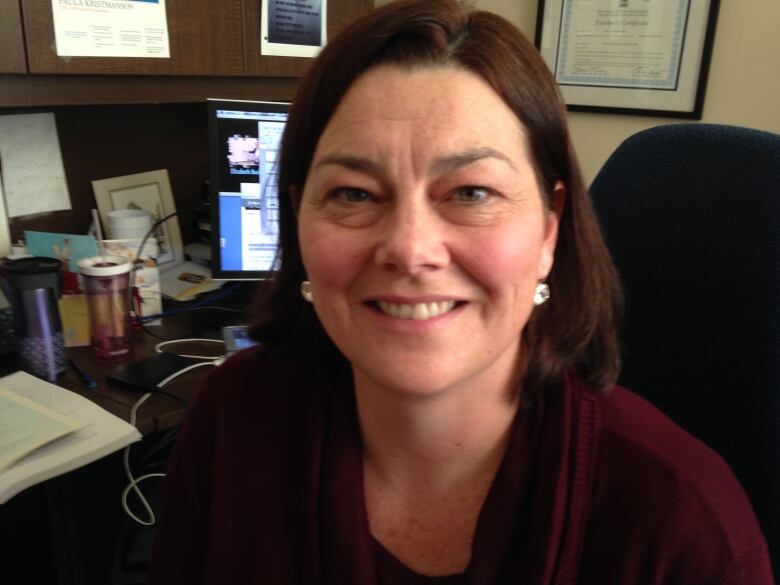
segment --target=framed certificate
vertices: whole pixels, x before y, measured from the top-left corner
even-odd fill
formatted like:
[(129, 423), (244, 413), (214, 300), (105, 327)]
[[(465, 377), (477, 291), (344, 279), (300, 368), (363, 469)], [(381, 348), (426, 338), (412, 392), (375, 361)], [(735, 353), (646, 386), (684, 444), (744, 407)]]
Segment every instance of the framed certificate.
[(539, 0), (536, 33), (536, 45), (555, 77), (568, 108), (574, 111), (601, 112), (697, 119), (702, 117), (703, 102), (719, 4), (719, 0)]

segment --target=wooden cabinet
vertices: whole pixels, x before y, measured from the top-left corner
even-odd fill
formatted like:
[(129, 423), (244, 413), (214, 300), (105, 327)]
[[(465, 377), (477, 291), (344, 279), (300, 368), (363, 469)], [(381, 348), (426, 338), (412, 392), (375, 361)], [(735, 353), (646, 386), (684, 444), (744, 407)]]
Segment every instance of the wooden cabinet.
[(0, 0), (0, 73), (23, 73), (27, 71), (25, 59), (24, 39), (22, 29), (22, 24), (20, 6), (18, 0)]
[[(59, 57), (56, 50), (51, 0), (21, 0), (29, 68), (29, 73), (42, 74), (155, 75), (235, 76), (240, 75), (286, 77), (300, 77), (310, 60), (305, 58), (266, 56), (261, 55), (260, 44), (261, 0), (166, 0), (166, 6), (171, 58)], [(327, 35), (331, 36), (350, 19), (373, 4), (372, 0), (331, 0), (328, 5)], [(13, 12), (7, 22), (0, 24), (0, 38), (22, 50), (18, 6), (13, 1), (6, 9), (0, 9), (0, 17), (6, 11)], [(7, 72), (23, 72), (23, 68), (8, 68)]]
[(22, 0), (22, 9), (30, 74), (186, 75), (227, 76), (244, 74), (242, 26), (242, 0), (166, 0), (170, 58), (62, 57), (57, 55), (55, 42), (51, 0)]
[[(262, 0), (166, 0), (170, 58), (58, 57), (56, 50), (51, 0), (0, 0), (0, 107), (32, 107), (66, 105), (195, 102), (211, 97), (246, 99), (291, 100), (298, 79), (312, 60), (307, 58), (264, 56), (260, 53), (260, 21)], [(328, 0), (327, 34), (330, 39), (345, 23), (374, 5), (373, 0)]]

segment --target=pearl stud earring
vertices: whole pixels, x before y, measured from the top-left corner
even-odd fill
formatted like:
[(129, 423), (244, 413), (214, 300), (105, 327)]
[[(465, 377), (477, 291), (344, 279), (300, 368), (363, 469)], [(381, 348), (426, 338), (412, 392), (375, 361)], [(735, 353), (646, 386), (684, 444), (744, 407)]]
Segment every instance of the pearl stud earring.
[(547, 301), (550, 297), (550, 289), (549, 285), (545, 282), (541, 280), (536, 286), (533, 299), (535, 305), (537, 306), (541, 305)]
[(301, 283), (300, 287), (300, 291), (303, 299), (310, 303), (313, 302), (313, 295), (312, 291), (311, 282), (306, 280)]

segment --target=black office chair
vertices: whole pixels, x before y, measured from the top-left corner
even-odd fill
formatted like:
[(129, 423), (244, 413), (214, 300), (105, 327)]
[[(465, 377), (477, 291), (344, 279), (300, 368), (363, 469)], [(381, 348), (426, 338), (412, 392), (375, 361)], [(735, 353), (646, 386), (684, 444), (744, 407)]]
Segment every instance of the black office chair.
[(768, 541), (775, 575), (780, 576), (780, 135), (740, 127), (705, 124), (677, 124), (641, 131), (621, 144), (600, 171), (591, 188), (594, 204), (626, 292), (626, 314), (621, 336), (625, 358), (620, 382), (650, 400), (727, 460), (748, 493)]

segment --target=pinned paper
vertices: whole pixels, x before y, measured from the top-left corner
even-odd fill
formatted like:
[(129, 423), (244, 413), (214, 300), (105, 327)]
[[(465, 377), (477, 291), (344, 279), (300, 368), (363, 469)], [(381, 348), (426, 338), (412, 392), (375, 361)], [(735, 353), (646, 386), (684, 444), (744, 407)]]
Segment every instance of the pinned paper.
[(261, 55), (303, 57), (315, 57), (326, 42), (327, 0), (268, 0), (261, 3)]
[(170, 52), (165, 0), (52, 0), (52, 10), (57, 56), (169, 58)]
[(7, 213), (10, 218), (37, 213), (70, 209), (71, 205), (54, 117), (53, 113), (38, 113), (36, 114), (17, 114), (0, 116), (0, 160)]

